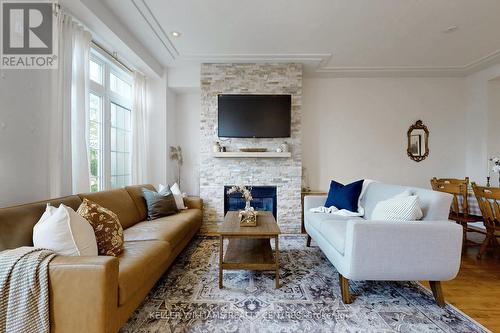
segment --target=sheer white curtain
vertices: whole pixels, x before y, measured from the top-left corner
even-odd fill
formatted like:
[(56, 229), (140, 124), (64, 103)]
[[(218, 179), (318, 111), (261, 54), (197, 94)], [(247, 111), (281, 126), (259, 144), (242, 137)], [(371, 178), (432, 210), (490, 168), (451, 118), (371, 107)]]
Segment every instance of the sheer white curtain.
[(135, 71), (134, 75), (133, 94), (132, 123), (132, 184), (144, 184), (147, 180), (147, 154), (146, 131), (146, 78), (141, 74)]
[(87, 143), (88, 143), (88, 133), (87, 128), (89, 112), (89, 58), (91, 38), (91, 34), (80, 26), (74, 25), (74, 35), (72, 77), (72, 90), (71, 94), (72, 98), (71, 115), (72, 122), (71, 127), (72, 157), (72, 189), (73, 193), (89, 192), (90, 188), (90, 172)]
[(49, 173), (50, 197), (56, 197), (81, 192), (87, 192), (90, 188), (90, 184), (87, 141), (88, 93), (88, 65), (91, 37), (90, 33), (77, 23), (69, 16), (61, 12), (58, 16), (59, 43), (58, 58), (58, 69), (54, 71), (52, 80), (53, 100), (53, 105), (50, 122), (50, 146)]

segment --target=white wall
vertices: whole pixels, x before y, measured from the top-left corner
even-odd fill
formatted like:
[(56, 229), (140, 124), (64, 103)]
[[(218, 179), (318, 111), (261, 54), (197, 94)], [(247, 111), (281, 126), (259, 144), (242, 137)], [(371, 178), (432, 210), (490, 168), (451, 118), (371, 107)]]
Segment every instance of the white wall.
[[(489, 81), (488, 86), (488, 105), (487, 138), (487, 157), (489, 158), (496, 157), (500, 156), (500, 78), (498, 79)], [(491, 185), (500, 187), (500, 182), (499, 175), (491, 173)]]
[(175, 161), (170, 160), (170, 146), (176, 146), (177, 144), (176, 131), (177, 133), (176, 118), (176, 111), (175, 109), (177, 96), (169, 87), (166, 94), (167, 102), (166, 118), (167, 118), (166, 130), (167, 136), (166, 152), (167, 160), (167, 179), (166, 183), (171, 184), (177, 181), (178, 173), (177, 165)]
[(50, 78), (51, 70), (0, 70), (0, 207), (45, 199), (48, 195), (48, 164), (49, 140), (48, 136), (50, 92), (47, 88)]
[[(500, 65), (496, 65), (483, 70), (469, 76), (465, 79), (466, 87), (466, 133), (468, 140), (466, 143), (466, 172), (472, 180), (476, 181), (481, 184), (486, 183), (487, 169), (487, 162), (491, 155), (492, 151), (488, 147), (488, 119), (490, 111), (490, 105), (493, 101), (494, 95), (490, 89), (492, 81), (500, 77)], [(498, 132), (498, 123), (494, 130)], [(498, 182), (493, 182), (494, 186)], [(500, 154), (497, 150), (496, 155)]]
[(199, 195), (199, 185), (200, 145), (200, 115), (201, 111), (200, 96), (200, 92), (188, 93), (178, 94), (176, 97), (175, 112), (176, 110), (176, 143), (182, 147), (184, 162), (181, 173), (181, 187), (182, 191), (195, 196)]
[[(460, 78), (332, 78), (330, 79), (305, 79), (303, 87), (303, 165), (306, 169), (311, 189), (328, 189), (330, 179), (346, 182), (365, 178), (369, 178), (392, 183), (428, 187), (430, 177), (465, 177), (465, 94), (464, 79)], [(411, 160), (406, 155), (407, 129), (420, 118), (430, 130), (430, 156), (419, 164)]]
[(176, 95), (167, 85), (167, 78), (165, 74), (162, 78), (152, 77), (148, 79), (147, 99), (148, 119), (147, 133), (148, 139), (148, 182), (152, 184), (156, 187), (160, 184), (171, 184), (176, 181), (177, 173), (176, 164), (169, 159), (169, 147), (172, 145), (177, 145), (176, 130)]
[(200, 65), (185, 65), (183, 66), (173, 67), (168, 69), (168, 84), (169, 88), (181, 93), (188, 92), (200, 92)]

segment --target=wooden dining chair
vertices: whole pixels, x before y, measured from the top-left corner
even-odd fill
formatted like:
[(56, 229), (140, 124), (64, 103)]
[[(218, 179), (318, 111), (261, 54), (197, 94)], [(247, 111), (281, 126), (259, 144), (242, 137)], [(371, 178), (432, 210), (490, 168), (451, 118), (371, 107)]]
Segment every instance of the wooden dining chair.
[(464, 249), (468, 245), (479, 245), (476, 243), (467, 240), (467, 232), (475, 232), (485, 234), (485, 232), (479, 229), (470, 227), (468, 224), (484, 220), (481, 217), (469, 215), (468, 192), (469, 178), (461, 179), (443, 178), (439, 179), (435, 177), (431, 179), (431, 185), (433, 190), (448, 193), (453, 195), (453, 199), (450, 211), (449, 219), (453, 220), (462, 225), (463, 229), (463, 245)]
[(479, 260), (489, 247), (496, 249), (500, 248), (497, 238), (500, 237), (500, 188), (486, 187), (482, 187), (478, 186), (474, 183), (472, 183), (472, 187), (484, 219), (484, 223), (486, 228), (486, 237), (481, 246), (477, 257)]

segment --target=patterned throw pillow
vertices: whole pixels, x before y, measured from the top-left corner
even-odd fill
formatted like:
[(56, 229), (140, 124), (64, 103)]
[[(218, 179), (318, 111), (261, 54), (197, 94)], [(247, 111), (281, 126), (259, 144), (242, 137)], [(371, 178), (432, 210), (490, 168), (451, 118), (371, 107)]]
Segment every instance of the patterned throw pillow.
[(82, 203), (78, 209), (77, 212), (89, 222), (93, 228), (97, 242), (98, 252), (99, 255), (118, 256), (123, 250), (124, 239), (122, 227), (116, 214), (109, 210), (85, 198), (84, 198)]

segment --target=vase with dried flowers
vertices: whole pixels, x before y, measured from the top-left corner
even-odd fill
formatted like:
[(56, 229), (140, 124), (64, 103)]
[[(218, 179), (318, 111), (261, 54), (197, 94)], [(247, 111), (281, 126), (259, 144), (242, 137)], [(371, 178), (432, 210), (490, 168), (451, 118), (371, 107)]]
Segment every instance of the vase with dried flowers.
[(170, 146), (170, 152), (169, 156), (171, 161), (176, 161), (177, 165), (177, 183), (180, 188), (181, 178), (181, 167), (183, 163), (183, 158), (182, 151), (180, 146)]
[(227, 192), (228, 195), (234, 193), (241, 193), (242, 197), (245, 201), (246, 202), (245, 209), (246, 211), (253, 210), (255, 208), (251, 207), (250, 202), (253, 200), (251, 192), (251, 187), (241, 186), (242, 185), (239, 186), (232, 186)]

